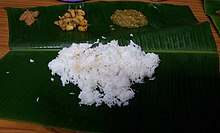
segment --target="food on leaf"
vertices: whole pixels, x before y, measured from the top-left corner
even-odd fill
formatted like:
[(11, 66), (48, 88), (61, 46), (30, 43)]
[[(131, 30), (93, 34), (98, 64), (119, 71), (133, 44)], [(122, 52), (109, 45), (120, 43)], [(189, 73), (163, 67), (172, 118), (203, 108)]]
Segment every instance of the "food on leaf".
[(88, 22), (85, 18), (85, 11), (84, 11), (81, 9), (68, 9), (68, 12), (64, 13), (64, 15), (60, 17), (59, 15), (59, 19), (61, 19), (56, 21), (53, 23), (55, 24), (61, 28), (63, 30), (65, 30), (70, 31), (75, 29), (76, 27), (79, 31), (83, 31), (83, 32), (88, 30)]
[(115, 105), (124, 106), (129, 104), (129, 100), (133, 98), (135, 94), (134, 90), (131, 87), (132, 84), (137, 83), (144, 83), (144, 78), (147, 77), (153, 81), (155, 70), (159, 65), (160, 60), (158, 55), (153, 53), (146, 53), (140, 49), (142, 48), (136, 44), (132, 41), (126, 46), (119, 46), (118, 41), (113, 40), (105, 45), (97, 41), (98, 45), (97, 47), (93, 47), (94, 44), (84, 43), (76, 44), (78, 43), (73, 43), (71, 47), (67, 48), (63, 48), (58, 54), (58, 56), (50, 62), (49, 62), (48, 66), (51, 71), (52, 75), (59, 75), (63, 85), (64, 86), (71, 83), (78, 86), (81, 90), (78, 98), (81, 100), (79, 104), (89, 105), (93, 105), (98, 106), (104, 103), (111, 107)]
[(31, 25), (36, 21), (38, 16), (39, 16), (40, 12), (38, 11), (31, 11), (27, 10), (20, 16), (19, 20), (21, 21), (25, 21), (26, 25)]
[(136, 28), (141, 27), (147, 25), (148, 22), (146, 17), (140, 12), (136, 10), (132, 9), (127, 9), (125, 10), (116, 10), (114, 14), (111, 17), (111, 21), (112, 19), (113, 23), (122, 27), (132, 28)]
[(220, 15), (220, 10), (219, 10), (215, 12), (218, 13), (216, 14)]

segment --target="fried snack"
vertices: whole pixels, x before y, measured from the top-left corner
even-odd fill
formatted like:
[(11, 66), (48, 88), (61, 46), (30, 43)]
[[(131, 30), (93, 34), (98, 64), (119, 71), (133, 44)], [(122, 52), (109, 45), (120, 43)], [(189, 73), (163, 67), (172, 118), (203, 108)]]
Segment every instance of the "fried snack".
[(88, 22), (85, 18), (85, 11), (84, 11), (81, 9), (68, 9), (68, 12), (64, 13), (64, 15), (60, 17), (59, 15), (59, 20), (55, 21), (54, 24), (55, 24), (61, 28), (63, 30), (69, 31), (73, 30), (77, 28), (80, 31), (84, 32), (88, 30)]

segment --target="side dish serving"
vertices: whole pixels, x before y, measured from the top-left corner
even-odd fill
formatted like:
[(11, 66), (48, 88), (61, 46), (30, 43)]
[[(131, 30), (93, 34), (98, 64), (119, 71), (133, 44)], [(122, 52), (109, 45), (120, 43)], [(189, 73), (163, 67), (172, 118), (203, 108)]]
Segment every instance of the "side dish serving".
[(136, 10), (132, 9), (128, 9), (124, 10), (116, 10), (112, 16), (111, 15), (111, 20), (112, 20), (114, 24), (121, 26), (121, 27), (134, 28), (142, 27), (148, 24), (147, 18), (140, 12)]
[(64, 13), (64, 15), (60, 17), (59, 15), (59, 20), (55, 21), (54, 24), (55, 24), (61, 28), (63, 30), (68, 30), (66, 31), (74, 30), (76, 28), (80, 31), (85, 32), (83, 31), (87, 31), (88, 27), (88, 21), (84, 18), (85, 16), (85, 12), (81, 9), (68, 9), (68, 12)]
[(27, 10), (20, 16), (19, 20), (22, 21), (23, 21), (27, 24), (25, 25), (29, 25), (29, 26), (33, 24), (34, 24), (37, 19), (37, 18), (39, 15), (40, 14), (39, 11), (31, 11)]

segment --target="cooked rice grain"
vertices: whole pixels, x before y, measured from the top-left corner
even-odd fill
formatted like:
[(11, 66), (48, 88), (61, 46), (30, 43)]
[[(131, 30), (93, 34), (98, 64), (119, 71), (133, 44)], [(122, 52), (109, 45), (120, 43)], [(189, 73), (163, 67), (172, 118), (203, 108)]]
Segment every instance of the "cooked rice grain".
[(146, 76), (151, 80), (153, 75), (156, 67), (158, 67), (160, 60), (157, 54), (151, 53), (144, 53), (138, 45), (131, 41), (128, 46), (119, 46), (117, 41), (114, 40), (106, 44), (99, 43), (97, 47), (92, 48), (93, 44), (83, 43), (78, 44), (74, 43), (68, 48), (64, 48), (59, 52), (57, 57), (48, 64), (49, 69), (51, 70), (52, 75), (59, 75), (64, 87), (67, 84), (71, 83), (78, 86), (81, 90), (80, 94), (78, 96), (81, 100), (79, 104), (91, 105), (95, 104), (97, 107), (103, 103), (107, 104), (110, 107), (116, 105), (120, 106), (124, 106), (129, 104), (129, 99), (133, 98), (135, 94), (131, 87), (132, 84), (137, 83), (143, 83)]

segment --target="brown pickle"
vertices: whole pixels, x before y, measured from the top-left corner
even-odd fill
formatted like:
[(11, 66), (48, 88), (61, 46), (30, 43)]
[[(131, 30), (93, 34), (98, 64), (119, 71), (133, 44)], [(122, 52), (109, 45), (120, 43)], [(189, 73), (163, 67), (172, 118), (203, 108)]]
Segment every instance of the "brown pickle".
[(37, 19), (37, 18), (39, 15), (40, 14), (39, 11), (31, 11), (27, 10), (20, 16), (19, 20), (22, 21), (23, 21), (27, 24), (25, 25), (29, 25), (29, 26), (33, 24)]

